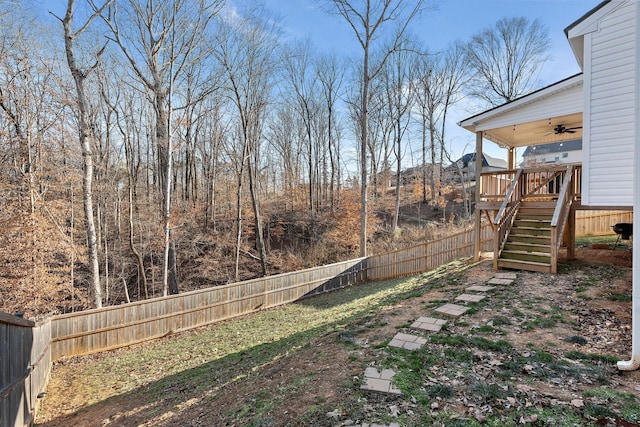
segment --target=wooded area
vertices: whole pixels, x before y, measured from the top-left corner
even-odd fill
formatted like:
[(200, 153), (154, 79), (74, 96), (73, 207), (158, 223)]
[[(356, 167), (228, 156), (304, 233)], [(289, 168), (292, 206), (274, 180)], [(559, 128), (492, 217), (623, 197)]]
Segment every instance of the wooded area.
[[(316, 50), (311, 40), (282, 42), (280, 22), (261, 3), (214, 0), (174, 0), (160, 3), (136, 0), (68, 1), (65, 14), (46, 14), (10, 1), (0, 4), (0, 163), (0, 225), (2, 310), (33, 316), (69, 312), (139, 300), (350, 259), (370, 248), (379, 253), (441, 236), (466, 225), (472, 204), (464, 182), (455, 184), (456, 171), (446, 138), (447, 111), (464, 96), (464, 85), (478, 72), (469, 66), (467, 44), (461, 41), (438, 53), (408, 36), (412, 19), (430, 7), (430, 3), (381, 0), (364, 5), (336, 0), (321, 3), (326, 12), (350, 24), (363, 49), (363, 62)], [(526, 33), (530, 25), (526, 19), (504, 21)], [(374, 21), (360, 21), (364, 11)]]

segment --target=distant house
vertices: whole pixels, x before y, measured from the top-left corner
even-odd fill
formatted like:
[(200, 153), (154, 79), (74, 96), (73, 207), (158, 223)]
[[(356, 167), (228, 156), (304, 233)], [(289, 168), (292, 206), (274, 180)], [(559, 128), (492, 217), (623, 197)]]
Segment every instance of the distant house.
[(540, 145), (528, 146), (523, 153), (523, 166), (528, 167), (545, 164), (557, 164), (578, 163), (582, 163), (582, 139), (576, 139), (572, 140)]
[[(470, 181), (475, 180), (476, 174), (476, 153), (467, 153), (451, 165), (446, 168), (447, 172), (452, 175), (452, 179), (459, 179), (459, 173), (457, 170), (458, 167), (461, 171), (465, 181)], [(482, 166), (482, 173), (499, 171), (508, 169), (507, 161), (495, 158), (483, 153)]]

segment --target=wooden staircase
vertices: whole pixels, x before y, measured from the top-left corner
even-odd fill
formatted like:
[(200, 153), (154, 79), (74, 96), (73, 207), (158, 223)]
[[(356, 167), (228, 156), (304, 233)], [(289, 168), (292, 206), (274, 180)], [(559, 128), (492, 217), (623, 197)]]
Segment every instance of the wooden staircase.
[[(563, 233), (566, 225), (568, 238), (571, 244), (567, 247), (573, 247), (574, 225), (574, 203), (579, 197), (578, 185), (580, 168), (570, 164), (565, 169), (542, 169), (516, 170), (497, 210), (492, 220), (494, 228), (494, 269), (504, 268), (553, 273), (557, 273), (559, 249), (563, 239)], [(571, 258), (573, 251), (568, 249), (567, 254)]]
[(497, 261), (498, 268), (504, 268), (545, 272), (552, 272), (552, 232), (551, 223), (556, 205), (555, 201), (547, 202), (523, 202), (517, 212)]

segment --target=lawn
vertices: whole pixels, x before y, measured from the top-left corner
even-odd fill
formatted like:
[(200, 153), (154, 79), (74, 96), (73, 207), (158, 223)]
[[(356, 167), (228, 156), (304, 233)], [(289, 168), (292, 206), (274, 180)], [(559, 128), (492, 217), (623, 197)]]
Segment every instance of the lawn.
[[(611, 425), (640, 422), (640, 405), (637, 395), (638, 373), (618, 373), (614, 361), (628, 356), (630, 315), (630, 268), (574, 263), (564, 265), (559, 275), (520, 272), (514, 285), (494, 288), (482, 302), (469, 304), (470, 312), (457, 319), (451, 319), (440, 333), (424, 335), (429, 343), (419, 350), (412, 352), (387, 346), (396, 332), (414, 333), (409, 326), (418, 316), (431, 315), (439, 304), (452, 301), (470, 285), (485, 284), (494, 274), (487, 262), (475, 264), (463, 260), (411, 278), (360, 285), (150, 343), (96, 355), (65, 360), (55, 365), (47, 395), (37, 419), (38, 425), (167, 425), (328, 426), (394, 422), (407, 426), (430, 425)], [(395, 384), (402, 392), (402, 397), (361, 390), (363, 374), (368, 365), (396, 371)]]

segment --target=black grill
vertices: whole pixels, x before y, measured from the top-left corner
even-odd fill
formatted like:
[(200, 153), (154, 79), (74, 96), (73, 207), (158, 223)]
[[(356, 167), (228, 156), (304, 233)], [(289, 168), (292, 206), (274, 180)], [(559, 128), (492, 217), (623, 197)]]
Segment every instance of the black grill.
[(614, 225), (613, 224), (612, 228), (615, 233), (621, 236), (622, 240), (629, 240), (630, 237), (633, 233), (633, 224), (631, 223), (618, 223)]

